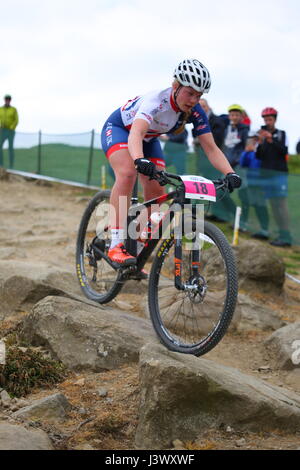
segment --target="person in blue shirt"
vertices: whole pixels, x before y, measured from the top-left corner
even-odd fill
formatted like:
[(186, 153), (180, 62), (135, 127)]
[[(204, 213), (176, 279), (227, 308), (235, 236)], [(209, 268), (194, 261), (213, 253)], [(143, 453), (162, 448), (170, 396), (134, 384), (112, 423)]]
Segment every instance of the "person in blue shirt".
[(269, 229), (269, 214), (265, 197), (264, 182), (261, 176), (261, 161), (256, 156), (256, 149), (258, 145), (259, 136), (257, 132), (249, 133), (246, 147), (240, 158), (240, 167), (247, 169), (246, 173), (246, 177), (248, 194), (249, 204), (253, 206), (260, 226), (260, 230), (252, 235), (252, 237), (263, 240), (267, 240), (269, 237), (268, 227)]

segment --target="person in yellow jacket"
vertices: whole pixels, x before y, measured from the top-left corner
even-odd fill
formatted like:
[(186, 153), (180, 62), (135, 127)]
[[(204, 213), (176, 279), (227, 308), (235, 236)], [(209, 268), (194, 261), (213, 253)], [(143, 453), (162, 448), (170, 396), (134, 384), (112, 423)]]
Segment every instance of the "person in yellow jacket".
[(5, 141), (8, 140), (9, 150), (9, 167), (12, 168), (14, 167), (14, 154), (13, 143), (15, 134), (15, 130), (17, 126), (18, 122), (18, 113), (15, 107), (10, 106), (11, 100), (11, 95), (5, 95), (4, 100), (4, 106), (0, 108), (0, 166), (3, 166), (3, 152), (2, 148)]

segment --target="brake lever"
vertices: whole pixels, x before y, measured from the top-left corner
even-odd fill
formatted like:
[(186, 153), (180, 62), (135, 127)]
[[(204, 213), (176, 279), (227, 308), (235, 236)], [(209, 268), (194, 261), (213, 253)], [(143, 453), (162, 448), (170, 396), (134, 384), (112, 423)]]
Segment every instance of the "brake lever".
[(158, 171), (157, 170), (153, 176), (148, 179), (151, 180), (155, 180), (161, 185), (159, 186), (164, 186), (170, 182), (166, 176), (165, 177), (164, 172)]
[(217, 190), (221, 189), (223, 192), (227, 190), (228, 190), (228, 182), (223, 178), (219, 178), (221, 179), (215, 180), (213, 182)]

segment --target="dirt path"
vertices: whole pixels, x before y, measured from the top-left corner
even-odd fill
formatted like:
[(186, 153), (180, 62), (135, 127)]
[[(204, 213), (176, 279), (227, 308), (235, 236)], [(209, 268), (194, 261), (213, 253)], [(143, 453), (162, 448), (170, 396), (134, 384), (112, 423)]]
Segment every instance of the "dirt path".
[[(0, 181), (0, 259), (24, 259), (30, 261), (44, 261), (74, 273), (75, 240), (80, 219), (88, 199), (84, 190), (57, 184), (47, 184), (14, 176), (8, 181)], [(65, 424), (57, 426), (55, 430), (57, 436), (57, 448), (83, 448), (132, 449), (137, 418), (138, 402), (138, 376), (137, 365), (99, 374), (71, 374), (67, 380), (56, 388), (66, 394), (74, 406), (83, 409), (81, 417), (75, 412)], [(300, 384), (292, 373), (269, 370), (260, 372), (261, 366), (267, 366), (270, 360), (262, 344), (263, 340), (269, 333), (256, 333), (243, 334), (227, 334), (218, 346), (213, 350), (206, 357), (277, 385), (285, 387), (300, 393)], [(224, 430), (216, 433), (209, 432), (194, 443), (186, 443), (186, 448), (197, 449), (208, 448), (225, 449), (246, 448), (250, 449), (285, 448), (300, 448), (299, 437), (286, 435), (277, 431), (262, 436), (251, 433), (237, 433)], [(299, 293), (290, 280), (286, 286), (286, 299), (263, 299), (267, 304), (284, 316), (289, 316), (292, 321), (300, 320)], [(142, 315), (140, 310), (141, 296), (122, 292), (117, 300), (131, 305), (131, 314)], [(97, 391), (100, 387), (105, 387), (108, 394), (104, 397), (100, 397)], [(38, 390), (32, 397), (47, 395), (49, 391)], [(75, 384), (80, 378), (84, 378), (84, 384), (80, 386)]]

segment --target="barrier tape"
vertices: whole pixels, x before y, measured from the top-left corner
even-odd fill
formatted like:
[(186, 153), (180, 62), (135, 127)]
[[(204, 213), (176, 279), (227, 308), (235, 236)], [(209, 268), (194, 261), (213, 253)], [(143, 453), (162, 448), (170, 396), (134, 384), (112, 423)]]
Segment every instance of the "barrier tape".
[(6, 169), (7, 172), (13, 174), (22, 176), (28, 178), (43, 180), (51, 182), (55, 182), (72, 186), (91, 189), (94, 189), (99, 191), (99, 186), (95, 186), (89, 185), (84, 184), (71, 181), (47, 176), (33, 173), (16, 170)]
[(286, 277), (287, 277), (297, 283), (300, 284), (300, 280), (287, 273), (285, 273)]

